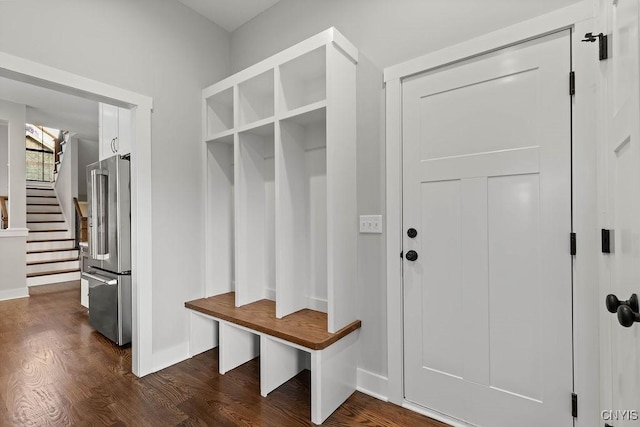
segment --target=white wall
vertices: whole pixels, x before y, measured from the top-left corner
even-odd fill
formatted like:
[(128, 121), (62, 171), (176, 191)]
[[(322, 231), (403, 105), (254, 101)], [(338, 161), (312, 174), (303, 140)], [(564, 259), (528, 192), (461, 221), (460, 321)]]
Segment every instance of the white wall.
[(0, 128), (0, 132), (6, 129), (5, 133), (8, 137), (8, 148), (5, 163), (9, 163), (8, 185), (9, 207), (9, 230), (0, 230), (0, 300), (29, 296), (26, 281), (26, 196), (25, 173), (26, 168), (25, 147), (25, 134), (26, 106), (0, 100), (0, 122), (7, 123), (7, 127)]
[[(382, 84), (382, 68), (443, 48), (576, 2), (576, 0), (513, 0), (508, 2), (501, 0), (424, 1), (420, 0), (283, 0), (233, 32), (231, 38), (231, 66), (233, 72), (238, 71), (331, 26), (335, 27), (360, 49), (360, 62), (358, 66), (358, 145), (357, 149), (358, 209), (360, 214), (384, 214), (384, 92)], [(363, 325), (360, 337), (360, 382), (378, 394), (386, 395), (387, 355), (386, 338), (385, 239), (384, 235), (360, 235), (358, 255), (360, 315)]]
[(0, 121), (4, 123), (8, 123), (8, 170), (9, 224), (9, 228), (20, 229), (26, 229), (26, 183), (25, 179), (26, 173), (25, 130), (26, 116), (26, 109), (25, 105), (4, 101), (0, 99)]
[(81, 201), (87, 201), (87, 189), (86, 166), (99, 160), (98, 142), (82, 139), (78, 139), (77, 145), (78, 151), (78, 159), (77, 163), (78, 171), (78, 199)]
[(2, 273), (0, 276), (0, 301), (10, 299), (28, 296), (28, 289), (26, 283), (26, 236), (3, 236), (4, 231), (0, 231), (0, 270)]
[(204, 242), (203, 238), (204, 208), (202, 201), (204, 178), (201, 159), (201, 89), (228, 75), (229, 53), (229, 34), (175, 0), (57, 0), (32, 0), (0, 2), (0, 51), (22, 57), (152, 97), (154, 102), (152, 121), (152, 210), (153, 250), (152, 257), (153, 279), (153, 352), (159, 366), (187, 354), (188, 323), (183, 301), (202, 296), (204, 279)]
[(233, 32), (231, 40), (231, 59), (232, 71), (237, 71), (331, 26), (335, 26), (371, 60), (380, 69), (472, 38), (479, 35), (579, 2), (579, 0), (457, 0), (453, 1), (439, 0), (283, 0)]
[(0, 196), (8, 196), (8, 125), (0, 122)]

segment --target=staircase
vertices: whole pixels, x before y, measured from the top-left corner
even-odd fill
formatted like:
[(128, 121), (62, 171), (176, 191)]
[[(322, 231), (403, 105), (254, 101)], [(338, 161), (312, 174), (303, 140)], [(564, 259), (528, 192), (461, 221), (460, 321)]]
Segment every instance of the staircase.
[(76, 280), (80, 279), (79, 253), (75, 241), (66, 222), (54, 188), (54, 183), (28, 182), (27, 187), (27, 226), (29, 233), (27, 240), (27, 286), (35, 286)]

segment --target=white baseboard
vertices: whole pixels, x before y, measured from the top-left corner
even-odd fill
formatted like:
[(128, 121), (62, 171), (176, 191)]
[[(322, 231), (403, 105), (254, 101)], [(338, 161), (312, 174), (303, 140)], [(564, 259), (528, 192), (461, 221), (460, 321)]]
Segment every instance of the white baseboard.
[(406, 401), (401, 406), (412, 411), (426, 416), (433, 419), (444, 423), (449, 425), (453, 427), (474, 427), (473, 425), (440, 413)]
[(270, 300), (275, 301), (276, 299), (276, 293), (275, 289), (268, 289), (270, 288), (266, 289), (266, 293), (265, 298)]
[(308, 297), (307, 300), (307, 308), (314, 310), (319, 311), (326, 313), (328, 312), (328, 303), (326, 299), (322, 299), (313, 297)]
[(181, 362), (190, 358), (189, 353), (189, 342), (182, 342), (184, 343), (153, 353), (153, 372), (159, 371), (173, 365)]
[(388, 378), (360, 368), (357, 369), (357, 390), (363, 393), (383, 401), (388, 401)]
[[(326, 299), (317, 298), (313, 297), (307, 297), (306, 302), (306, 308), (327, 313), (328, 311), (328, 303)], [(276, 300), (276, 291), (273, 289), (267, 289), (266, 291), (265, 298), (274, 301)]]
[(29, 297), (28, 287), (23, 287), (21, 288), (17, 288), (6, 290), (0, 290), (0, 301), (16, 299), (21, 298)]

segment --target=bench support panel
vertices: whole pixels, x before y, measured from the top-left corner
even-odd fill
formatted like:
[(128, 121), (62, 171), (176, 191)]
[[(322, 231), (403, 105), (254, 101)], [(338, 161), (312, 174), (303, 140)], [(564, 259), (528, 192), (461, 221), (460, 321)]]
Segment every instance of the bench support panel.
[(343, 403), (347, 400), (356, 389), (357, 385), (357, 346), (359, 331), (355, 331), (323, 350), (311, 352), (311, 421), (315, 424), (321, 424)]
[(225, 322), (219, 322), (219, 370), (220, 374), (224, 374), (229, 371), (259, 356), (260, 354), (260, 336), (242, 329), (240, 329)]
[(189, 352), (191, 357), (212, 349), (218, 346), (218, 322), (213, 320), (209, 317), (190, 310), (189, 318), (190, 324)]
[(261, 349), (260, 372), (260, 380), (261, 394), (264, 398), (272, 391), (292, 378), (304, 369), (308, 369), (310, 364), (310, 354), (304, 351), (274, 340), (262, 334), (260, 343)]

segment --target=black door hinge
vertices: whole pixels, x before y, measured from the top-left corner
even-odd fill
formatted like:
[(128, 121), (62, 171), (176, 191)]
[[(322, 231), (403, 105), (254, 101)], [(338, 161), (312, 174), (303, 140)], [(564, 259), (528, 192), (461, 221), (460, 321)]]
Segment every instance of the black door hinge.
[(607, 254), (611, 253), (611, 230), (607, 229), (602, 229), (601, 232), (601, 247), (602, 253), (607, 253)]
[(571, 402), (572, 408), (572, 416), (575, 418), (579, 417), (578, 416), (578, 397), (576, 393), (572, 393), (572, 398)]
[(400, 253), (400, 258), (403, 258), (403, 252)]
[(570, 232), (570, 254), (572, 255), (576, 255), (577, 250), (576, 237), (576, 233), (572, 232), (571, 234)]
[(600, 33), (595, 35), (590, 32), (585, 34), (585, 38), (581, 41), (585, 42), (589, 42), (594, 43), (597, 39), (599, 43), (599, 60), (604, 60), (608, 59), (608, 36), (602, 33)]
[(575, 94), (575, 72), (573, 71), (571, 71), (569, 75), (569, 92), (570, 96), (576, 95)]

